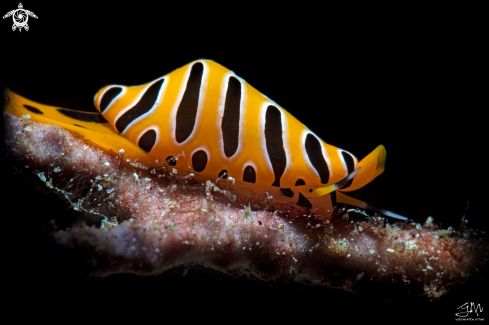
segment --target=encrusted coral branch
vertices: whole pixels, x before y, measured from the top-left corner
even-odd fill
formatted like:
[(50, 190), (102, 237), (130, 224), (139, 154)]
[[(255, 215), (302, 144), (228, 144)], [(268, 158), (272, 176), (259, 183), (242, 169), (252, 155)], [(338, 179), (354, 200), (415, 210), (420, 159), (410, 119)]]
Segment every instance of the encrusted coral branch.
[(477, 234), (463, 226), (459, 231), (437, 229), (430, 218), (423, 226), (411, 222), (391, 224), (381, 217), (367, 217), (357, 214), (362, 219), (352, 221), (347, 214), (356, 214), (354, 210), (342, 212), (342, 217), (323, 222), (301, 211), (287, 215), (272, 209), (274, 203), (262, 197), (262, 204), (252, 204), (235, 195), (229, 180), (211, 180), (204, 184), (193, 184), (190, 176), (183, 176), (165, 166), (159, 169), (152, 169), (127, 160), (121, 153), (107, 152), (57, 126), (30, 122), (28, 115), (21, 119), (4, 112), (7, 143), (11, 154), (22, 166), (27, 165), (48, 186), (69, 200), (73, 208), (105, 217), (100, 228), (81, 226), (52, 233), (57, 244), (84, 255), (92, 276), (98, 277), (116, 273), (157, 274), (176, 266), (196, 263), (231, 274), (246, 274), (258, 280), (271, 283), (286, 283), (292, 281), (339, 288), (356, 293), (364, 293), (373, 290), (384, 290), (390, 294), (404, 295), (408, 291), (415, 295), (422, 294), (430, 298), (440, 298), (454, 285), (463, 283), (470, 277), (480, 277), (487, 264), (488, 241), (484, 234)]

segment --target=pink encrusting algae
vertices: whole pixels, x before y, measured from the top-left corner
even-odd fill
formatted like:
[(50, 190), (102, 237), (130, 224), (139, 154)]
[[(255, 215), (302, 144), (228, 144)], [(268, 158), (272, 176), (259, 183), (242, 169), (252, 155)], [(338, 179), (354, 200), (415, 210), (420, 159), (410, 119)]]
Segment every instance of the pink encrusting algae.
[(447, 293), (451, 286), (464, 283), (469, 277), (480, 277), (487, 264), (488, 242), (484, 232), (475, 233), (464, 225), (457, 232), (452, 228), (441, 230), (429, 218), (424, 225), (408, 222), (389, 224), (387, 220), (378, 216), (352, 221), (347, 210), (330, 221), (319, 220), (297, 207), (291, 207), (291, 213), (273, 210), (273, 198), (261, 197), (250, 200), (237, 196), (233, 191), (232, 179), (210, 180), (204, 184), (192, 182), (192, 175), (181, 175), (170, 166), (148, 168), (125, 158), (123, 153), (108, 152), (59, 127), (30, 121), (29, 116), (20, 119), (4, 112), (7, 145), (11, 155), (21, 166), (28, 165), (48, 187), (65, 197), (74, 209), (104, 216), (101, 228), (79, 226), (51, 233), (57, 244), (85, 255), (91, 276), (98, 277), (127, 272), (143, 275), (154, 275), (180, 265), (199, 264), (234, 275), (243, 274), (267, 283), (286, 283), (291, 281), (340, 288), (357, 294), (387, 283), (399, 283), (400, 296), (406, 291), (422, 293), (429, 298), (436, 299)]

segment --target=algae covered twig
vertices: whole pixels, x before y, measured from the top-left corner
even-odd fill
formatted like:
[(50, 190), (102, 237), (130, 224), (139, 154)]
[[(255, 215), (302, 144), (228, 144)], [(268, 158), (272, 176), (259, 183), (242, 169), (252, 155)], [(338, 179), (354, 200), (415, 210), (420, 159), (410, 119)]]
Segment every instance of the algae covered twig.
[[(17, 163), (43, 176), (52, 188), (59, 191), (77, 207), (84, 211), (105, 216), (103, 227), (76, 226), (69, 229), (55, 231), (51, 235), (57, 244), (83, 257), (92, 277), (97, 277), (120, 273), (154, 275), (182, 265), (200, 264), (232, 275), (245, 274), (264, 283), (283, 283), (294, 282), (333, 287), (356, 293), (383, 292), (388, 299), (409, 295), (438, 299), (449, 293), (452, 287), (463, 284), (469, 279), (482, 278), (487, 267), (488, 241), (485, 232), (471, 230), (465, 226), (460, 229), (438, 229), (430, 218), (424, 225), (411, 222), (392, 223), (379, 216), (369, 217), (359, 214), (357, 220), (352, 220), (351, 216), (323, 221), (306, 214), (288, 215), (260, 205), (253, 205), (239, 197), (230, 200), (226, 187), (233, 183), (212, 180), (207, 184), (193, 184), (191, 178), (176, 174), (162, 176), (165, 171), (148, 168), (126, 160), (121, 154), (102, 150), (67, 131), (56, 126), (33, 122), (4, 113), (7, 144), (11, 155)], [(78, 190), (73, 190), (76, 177)]]

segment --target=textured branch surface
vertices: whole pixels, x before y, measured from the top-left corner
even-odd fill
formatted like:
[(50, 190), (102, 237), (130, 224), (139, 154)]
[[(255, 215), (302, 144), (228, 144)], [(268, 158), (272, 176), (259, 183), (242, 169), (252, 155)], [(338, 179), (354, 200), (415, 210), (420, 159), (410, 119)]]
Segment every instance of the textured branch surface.
[(408, 292), (414, 296), (421, 294), (434, 299), (441, 297), (454, 285), (462, 284), (469, 278), (481, 277), (486, 267), (488, 254), (487, 237), (462, 226), (460, 230), (439, 230), (429, 219), (423, 226), (411, 222), (390, 224), (380, 217), (364, 217), (352, 222), (347, 213), (328, 222), (319, 221), (307, 214), (294, 212), (287, 216), (273, 210), (273, 201), (258, 197), (259, 204), (252, 204), (234, 194), (232, 184), (226, 180), (194, 185), (190, 177), (172, 173), (164, 168), (150, 169), (127, 160), (119, 154), (105, 151), (57, 126), (35, 123), (26, 118), (20, 119), (4, 113), (7, 145), (10, 153), (20, 165), (34, 171), (45, 184), (68, 200), (76, 210), (106, 216), (101, 228), (80, 226), (51, 233), (56, 243), (83, 256), (92, 276), (97, 277), (126, 272), (144, 275), (157, 274), (180, 265), (199, 264), (234, 275), (246, 274), (258, 280), (273, 284), (283, 284), (291, 281), (333, 287), (357, 293), (367, 293), (372, 290), (380, 290), (393, 297), (404, 296)]

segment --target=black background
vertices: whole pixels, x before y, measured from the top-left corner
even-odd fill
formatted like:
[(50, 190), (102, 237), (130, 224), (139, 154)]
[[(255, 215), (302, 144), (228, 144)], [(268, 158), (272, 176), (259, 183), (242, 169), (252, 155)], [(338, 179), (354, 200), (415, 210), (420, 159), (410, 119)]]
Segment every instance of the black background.
[[(446, 227), (459, 225), (465, 212), (471, 227), (488, 230), (485, 211), (487, 170), (485, 156), (487, 136), (484, 113), (488, 102), (482, 99), (487, 87), (486, 51), (480, 21), (460, 8), (440, 8), (408, 11), (391, 8), (346, 8), (282, 7), (269, 11), (250, 5), (233, 8), (209, 4), (196, 6), (188, 3), (179, 8), (140, 2), (127, 6), (115, 2), (109, 7), (23, 2), (24, 8), (33, 11), (39, 18), (29, 18), (30, 31), (11, 32), (12, 18), (1, 20), (2, 61), (1, 84), (28, 98), (42, 103), (77, 109), (94, 110), (92, 99), (97, 90), (109, 83), (133, 85), (145, 83), (200, 58), (211, 59), (228, 68), (287, 110), (328, 143), (346, 149), (361, 159), (381, 143), (387, 148), (386, 171), (373, 182), (354, 194), (363, 200), (406, 216), (421, 223), (430, 215)], [(476, 292), (465, 291), (442, 304), (426, 305), (417, 301), (394, 305), (323, 288), (292, 286), (272, 289), (242, 279), (236, 280), (210, 272), (190, 271), (188, 277), (172, 276), (162, 280), (125, 276), (85, 282), (84, 270), (74, 270), (51, 255), (45, 261), (37, 249), (25, 256), (24, 250), (40, 244), (21, 228), (33, 230), (44, 225), (34, 217), (66, 212), (63, 207), (55, 207), (44, 197), (35, 199), (33, 191), (8, 182), (5, 186), (17, 189), (3, 195), (9, 233), (4, 243), (12, 248), (6, 256), (17, 263), (8, 276), (22, 275), (26, 295), (42, 281), (44, 289), (55, 295), (58, 289), (70, 296), (66, 284), (93, 298), (103, 291), (109, 301), (120, 292), (119, 304), (131, 301), (127, 296), (137, 296), (144, 301), (168, 301), (173, 293), (187, 306), (229, 303), (236, 314), (266, 312), (283, 316), (289, 313), (302, 318), (317, 313), (326, 319), (334, 314), (347, 321), (355, 307), (367, 319), (399, 313), (407, 307), (415, 309), (409, 314), (416, 318), (416, 310), (432, 310), (429, 316), (451, 320), (457, 306), (475, 299)], [(17, 8), (18, 3), (10, 1), (1, 4), (2, 14)], [(71, 274), (50, 273), (55, 267), (50, 262)]]

